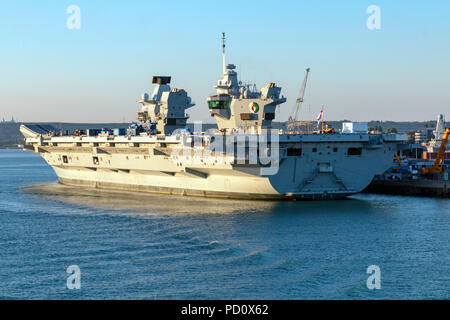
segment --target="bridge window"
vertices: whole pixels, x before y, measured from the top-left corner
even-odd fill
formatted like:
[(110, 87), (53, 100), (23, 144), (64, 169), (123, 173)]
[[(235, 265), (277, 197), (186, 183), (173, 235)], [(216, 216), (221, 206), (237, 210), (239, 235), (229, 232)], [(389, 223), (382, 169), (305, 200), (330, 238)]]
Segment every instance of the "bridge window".
[(228, 104), (227, 101), (208, 101), (208, 105), (209, 109), (226, 109)]
[(362, 153), (362, 148), (356, 148), (352, 147), (354, 148), (348, 148), (348, 153), (346, 153), (350, 156), (351, 155), (361, 155)]

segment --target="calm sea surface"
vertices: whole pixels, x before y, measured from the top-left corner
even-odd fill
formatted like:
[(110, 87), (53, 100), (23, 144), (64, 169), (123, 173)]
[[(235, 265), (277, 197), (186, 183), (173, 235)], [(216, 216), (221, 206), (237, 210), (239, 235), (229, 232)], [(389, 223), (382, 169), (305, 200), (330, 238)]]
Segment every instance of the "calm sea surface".
[[(307, 202), (261, 202), (205, 199), (131, 193), (108, 192), (67, 187), (57, 184), (54, 172), (39, 156), (16, 150), (0, 150), (0, 299), (331, 299), (383, 299), (450, 298), (450, 199), (440, 199), (361, 194), (347, 200)], [(381, 272), (381, 290), (368, 290), (366, 268), (371, 265), (379, 265)], [(69, 274), (65, 271), (69, 265), (79, 265), (81, 272), (81, 290), (68, 290), (66, 284)]]

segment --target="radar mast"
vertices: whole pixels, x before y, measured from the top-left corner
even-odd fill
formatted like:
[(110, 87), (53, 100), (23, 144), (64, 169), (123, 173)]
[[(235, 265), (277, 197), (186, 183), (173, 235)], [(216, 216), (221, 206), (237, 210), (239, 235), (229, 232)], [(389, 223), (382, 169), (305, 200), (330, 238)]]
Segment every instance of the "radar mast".
[(225, 54), (225, 32), (222, 32), (222, 51), (223, 73), (224, 74), (226, 73), (226, 69)]

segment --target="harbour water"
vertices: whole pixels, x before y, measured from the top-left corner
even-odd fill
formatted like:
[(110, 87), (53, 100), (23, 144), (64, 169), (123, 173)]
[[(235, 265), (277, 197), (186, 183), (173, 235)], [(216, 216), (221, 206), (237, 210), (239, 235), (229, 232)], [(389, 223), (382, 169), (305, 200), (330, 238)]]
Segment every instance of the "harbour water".
[[(287, 202), (222, 200), (159, 195), (115, 192), (72, 188), (57, 184), (54, 172), (40, 156), (17, 150), (0, 150), (0, 299), (450, 299), (450, 199), (444, 199), (361, 194), (346, 200), (330, 201)], [(75, 264), (81, 269), (81, 289), (69, 290), (66, 285), (67, 277), (66, 268)], [(366, 281), (369, 276), (366, 272), (369, 265), (378, 265), (381, 271), (381, 289), (368, 290)]]

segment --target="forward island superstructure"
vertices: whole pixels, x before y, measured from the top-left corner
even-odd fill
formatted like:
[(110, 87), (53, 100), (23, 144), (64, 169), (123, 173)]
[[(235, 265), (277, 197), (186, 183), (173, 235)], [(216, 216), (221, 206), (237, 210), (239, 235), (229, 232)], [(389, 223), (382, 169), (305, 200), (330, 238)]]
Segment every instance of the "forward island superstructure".
[(225, 65), (225, 54), (223, 50), (223, 74), (215, 86), (216, 94), (207, 97), (209, 112), (216, 120), (218, 129), (206, 131), (196, 128), (192, 132), (186, 128), (188, 116), (184, 111), (194, 105), (185, 90), (170, 87), (171, 78), (166, 76), (155, 76), (152, 81), (155, 86), (152, 95), (145, 94), (137, 101), (143, 105), (138, 113), (138, 123), (125, 130), (106, 130), (93, 134), (81, 132), (71, 135), (62, 135), (47, 128), (39, 128), (35, 126), (22, 126), (21, 131), (25, 136), (24, 149), (40, 154), (54, 170), (61, 184), (107, 189), (211, 197), (242, 199), (333, 199), (342, 198), (362, 191), (372, 180), (376, 174), (381, 174), (390, 167), (398, 144), (406, 139), (405, 135), (391, 134), (288, 134), (272, 129), (276, 108), (287, 100), (281, 94), (281, 88), (270, 82), (259, 91), (238, 81), (236, 67), (232, 64)]

